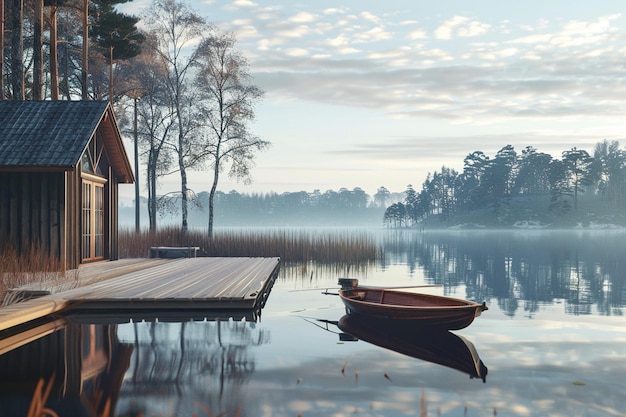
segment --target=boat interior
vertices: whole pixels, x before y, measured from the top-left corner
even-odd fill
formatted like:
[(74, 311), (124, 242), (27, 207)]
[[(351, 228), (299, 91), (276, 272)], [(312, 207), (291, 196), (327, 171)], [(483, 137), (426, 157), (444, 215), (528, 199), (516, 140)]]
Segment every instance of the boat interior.
[(383, 289), (375, 289), (355, 288), (355, 289), (344, 291), (344, 296), (352, 300), (391, 305), (415, 306), (416, 296), (419, 298), (419, 303), (420, 307), (437, 306), (442, 306), (465, 305), (461, 301), (424, 294), (419, 294), (401, 291), (391, 291)]

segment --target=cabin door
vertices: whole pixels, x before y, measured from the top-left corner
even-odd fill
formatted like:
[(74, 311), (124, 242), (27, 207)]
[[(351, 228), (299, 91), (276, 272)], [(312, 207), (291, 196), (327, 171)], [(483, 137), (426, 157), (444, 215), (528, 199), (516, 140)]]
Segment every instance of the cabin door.
[(86, 262), (104, 259), (105, 238), (104, 233), (104, 183), (99, 181), (89, 180), (83, 178), (82, 183), (82, 210), (81, 214), (82, 220), (82, 261)]

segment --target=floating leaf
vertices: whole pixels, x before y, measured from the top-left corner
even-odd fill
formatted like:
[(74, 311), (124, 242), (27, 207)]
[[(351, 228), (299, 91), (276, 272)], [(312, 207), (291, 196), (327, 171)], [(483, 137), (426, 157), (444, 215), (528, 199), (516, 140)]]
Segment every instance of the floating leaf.
[(586, 383), (579, 381), (575, 381), (574, 380), (573, 385), (581, 386), (585, 386), (586, 384)]

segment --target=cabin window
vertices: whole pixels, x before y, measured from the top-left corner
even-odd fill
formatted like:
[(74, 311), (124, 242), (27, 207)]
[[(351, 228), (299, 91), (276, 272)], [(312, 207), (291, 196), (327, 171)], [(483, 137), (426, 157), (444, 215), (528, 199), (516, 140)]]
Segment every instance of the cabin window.
[(81, 213), (82, 223), (81, 227), (82, 231), (82, 257), (83, 261), (90, 261), (104, 259), (104, 244), (105, 240), (104, 231), (105, 209), (104, 200), (104, 181), (98, 180), (90, 180), (83, 177), (82, 186), (82, 204)]
[(99, 137), (99, 135), (95, 135), (89, 144), (82, 157), (81, 164), (82, 172), (101, 176), (105, 176), (108, 169), (108, 160), (107, 160), (103, 142)]
[(104, 143), (99, 134), (95, 134), (81, 158), (82, 183), (81, 230), (81, 251), (82, 261), (86, 262), (104, 259), (105, 255), (105, 220), (106, 216), (105, 205), (105, 196), (106, 174), (109, 169), (109, 165), (105, 150)]

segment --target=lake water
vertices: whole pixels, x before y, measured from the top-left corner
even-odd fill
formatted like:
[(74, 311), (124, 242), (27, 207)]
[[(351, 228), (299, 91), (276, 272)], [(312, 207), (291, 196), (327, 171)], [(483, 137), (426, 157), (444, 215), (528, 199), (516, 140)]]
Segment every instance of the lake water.
[[(162, 314), (157, 321), (128, 322), (122, 316), (114, 320), (73, 317), (42, 323), (31, 338), (35, 341), (0, 356), (0, 416), (27, 416), (35, 392), (42, 405), (66, 416), (333, 416), (626, 416), (626, 318), (624, 312), (626, 269), (626, 231), (567, 232), (472, 232), (384, 232), (379, 236), (385, 259), (369, 265), (283, 265), (258, 323), (229, 320), (182, 321)], [(440, 337), (423, 331), (417, 338), (429, 342), (430, 362), (347, 336), (336, 324), (346, 312), (338, 296), (321, 294), (327, 288), (336, 293), (337, 277), (353, 277), (370, 286), (425, 286), (421, 291), (484, 302), (490, 307), (467, 328)], [(471, 378), (467, 372), (436, 363), (447, 360), (441, 353), (457, 351), (456, 342), (469, 340), (488, 372), (485, 379)], [(457, 354), (455, 362), (467, 366), (467, 361)], [(51, 392), (45, 398), (45, 387), (50, 380)]]

